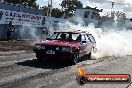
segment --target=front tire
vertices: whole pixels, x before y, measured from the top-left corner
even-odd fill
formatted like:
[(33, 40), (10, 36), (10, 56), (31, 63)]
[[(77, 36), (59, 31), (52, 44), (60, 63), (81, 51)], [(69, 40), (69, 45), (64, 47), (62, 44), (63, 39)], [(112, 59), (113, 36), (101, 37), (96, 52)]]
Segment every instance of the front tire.
[(70, 62), (74, 65), (78, 63), (79, 59), (79, 53), (78, 52), (74, 52), (72, 58), (72, 62)]
[(36, 53), (36, 57), (38, 62), (43, 62), (42, 57), (43, 59), (42, 55)]

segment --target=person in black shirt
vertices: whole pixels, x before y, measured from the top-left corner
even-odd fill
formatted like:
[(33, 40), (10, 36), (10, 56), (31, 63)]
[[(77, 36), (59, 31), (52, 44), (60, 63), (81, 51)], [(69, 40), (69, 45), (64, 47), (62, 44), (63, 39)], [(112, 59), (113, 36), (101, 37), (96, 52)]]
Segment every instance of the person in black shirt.
[(15, 27), (16, 26), (12, 25), (12, 21), (10, 21), (7, 27), (7, 41), (11, 40), (12, 31), (13, 33), (15, 31)]

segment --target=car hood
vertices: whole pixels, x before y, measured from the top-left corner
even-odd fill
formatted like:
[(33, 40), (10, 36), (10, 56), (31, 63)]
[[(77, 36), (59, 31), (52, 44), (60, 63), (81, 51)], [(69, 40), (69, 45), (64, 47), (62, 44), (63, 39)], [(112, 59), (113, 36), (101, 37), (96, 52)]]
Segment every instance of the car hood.
[(40, 44), (43, 45), (56, 46), (76, 46), (74, 45), (79, 44), (79, 42), (69, 41), (64, 41), (60, 40), (62, 41), (58, 40), (43, 40), (45, 41), (41, 41), (36, 44)]

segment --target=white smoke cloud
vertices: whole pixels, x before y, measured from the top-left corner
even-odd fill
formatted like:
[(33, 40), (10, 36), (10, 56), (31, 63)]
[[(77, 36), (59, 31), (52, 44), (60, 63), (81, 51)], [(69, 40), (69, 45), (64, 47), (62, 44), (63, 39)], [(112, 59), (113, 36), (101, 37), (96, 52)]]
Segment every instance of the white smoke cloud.
[(94, 35), (92, 36), (94, 36), (97, 43), (96, 42), (97, 46), (96, 44), (97, 48), (97, 52), (92, 54), (97, 58), (100, 58), (105, 56), (109, 56), (122, 57), (128, 55), (132, 55), (132, 29), (131, 31), (129, 30), (124, 29), (122, 30), (118, 30), (117, 26), (116, 25), (115, 23), (115, 27), (111, 27), (111, 29), (106, 27), (105, 28), (107, 29), (104, 29), (108, 31), (106, 32), (102, 31), (102, 29), (100, 28), (95, 28), (93, 24), (91, 24), (88, 26), (87, 27), (80, 24), (76, 25), (75, 25), (71, 23), (67, 22), (64, 24), (60, 24), (60, 28), (61, 27), (65, 28), (65, 30), (59, 30), (62, 31), (74, 31), (79, 30), (86, 31), (92, 34)]
[(98, 48), (99, 49), (101, 54), (103, 55), (101, 56), (111, 56), (120, 57), (125, 56), (131, 54), (132, 54), (131, 51), (132, 53), (132, 45), (131, 47), (132, 42), (131, 35), (132, 31), (120, 31), (118, 32), (112, 32), (104, 33), (99, 41), (98, 43), (97, 41), (97, 45), (99, 45)]
[[(99, 9), (103, 9), (102, 15), (103, 14), (104, 14), (108, 12), (110, 13), (112, 5), (112, 1), (115, 2), (114, 5), (113, 10), (116, 11), (121, 11), (126, 13), (128, 14), (126, 14), (128, 18), (132, 18), (132, 14), (131, 10), (132, 4), (132, 0), (79, 0), (83, 3), (84, 7), (87, 6), (94, 7), (98, 7)], [(63, 1), (61, 0), (53, 0), (53, 8), (61, 8), (61, 6), (59, 4)], [(37, 0), (37, 3), (41, 6), (39, 7), (46, 6), (48, 5), (48, 1), (50, 0)]]
[(112, 6), (112, 2), (114, 2), (113, 11), (121, 11), (127, 13), (126, 15), (128, 18), (132, 18), (132, 14), (131, 10), (132, 6), (132, 0), (83, 0), (81, 1), (86, 3), (83, 3), (85, 8), (85, 6), (95, 7), (98, 7), (99, 9), (103, 9), (102, 15), (103, 14), (108, 13), (109, 12), (110, 14)]
[(21, 38), (27, 40), (28, 39), (29, 40), (33, 40), (35, 42), (31, 42), (30, 45), (34, 45), (34, 44), (42, 39), (42, 36), (40, 36), (41, 32), (38, 36), (37, 29), (33, 27), (29, 24), (23, 24), (21, 28), (20, 29), (20, 34), (19, 34)]

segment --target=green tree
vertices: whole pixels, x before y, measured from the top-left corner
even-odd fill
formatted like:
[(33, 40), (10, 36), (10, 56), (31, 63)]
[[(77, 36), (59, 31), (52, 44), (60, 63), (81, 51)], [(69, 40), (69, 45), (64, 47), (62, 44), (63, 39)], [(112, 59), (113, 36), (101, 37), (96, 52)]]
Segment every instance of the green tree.
[(4, 0), (4, 2), (10, 3), (17, 4), (21, 3), (21, 0)]
[[(52, 17), (59, 18), (63, 15), (63, 12), (58, 8), (53, 8), (51, 14)], [(49, 15), (49, 11), (48, 11), (50, 8), (46, 6), (44, 6), (39, 9), (42, 10), (45, 14), (46, 17), (47, 13), (47, 11)]]
[(76, 9), (76, 8), (80, 8), (84, 5), (80, 2), (82, 1), (76, 0), (63, 0), (60, 5), (62, 7), (62, 11), (64, 11), (67, 17), (70, 13), (70, 16), (72, 14), (73, 15)]
[(49, 9), (49, 7), (45, 6), (41, 7), (40, 6), (40, 10), (44, 12), (45, 16), (46, 16)]
[(115, 12), (114, 10), (112, 13), (112, 18), (114, 18), (114, 21), (118, 27), (119, 28), (125, 27), (124, 26), (126, 18), (126, 14), (122, 12), (118, 11)]
[(111, 13), (104, 14), (106, 15), (101, 17), (103, 18), (101, 18), (103, 26), (108, 27), (106, 28), (111, 27), (115, 27), (119, 29), (120, 30), (122, 30), (124, 28), (126, 20), (126, 14), (123, 12), (118, 11), (114, 11)]
[(53, 8), (51, 14), (52, 17), (58, 18), (62, 17), (63, 13), (60, 9), (56, 8)]
[(4, 0), (4, 2), (16, 4), (21, 4), (21, 5), (30, 7), (38, 9), (39, 7), (39, 6), (36, 2), (36, 0)]
[(35, 8), (38, 9), (39, 7), (39, 6), (35, 1), (33, 2), (34, 1), (29, 1), (27, 5), (29, 7)]

